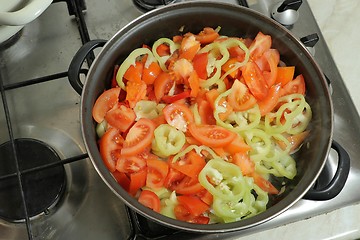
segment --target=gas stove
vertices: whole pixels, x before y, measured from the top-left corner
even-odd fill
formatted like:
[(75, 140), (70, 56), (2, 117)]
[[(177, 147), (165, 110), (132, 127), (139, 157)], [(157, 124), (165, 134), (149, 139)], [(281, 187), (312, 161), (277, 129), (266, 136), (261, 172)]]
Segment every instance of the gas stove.
[[(120, 29), (128, 23), (148, 10), (181, 1), (177, 0), (129, 0), (125, 1), (111, 0), (106, 1), (88, 0), (56, 0), (39, 18), (24, 27), (22, 31), (8, 41), (0, 45), (0, 89), (1, 93), (0, 128), (0, 239), (176, 239), (180, 237), (190, 239), (233, 239), (307, 218), (334, 210), (341, 207), (360, 202), (360, 193), (357, 189), (357, 184), (360, 180), (360, 162), (357, 157), (360, 153), (359, 130), (356, 126), (360, 119), (308, 5), (306, 1), (288, 1), (282, 2), (265, 0), (221, 1), (227, 3), (246, 6), (282, 22), (307, 46), (312, 53), (329, 80), (334, 108), (334, 140), (345, 149), (350, 158), (350, 172), (344, 187), (337, 196), (327, 201), (301, 200), (284, 213), (265, 223), (242, 231), (207, 235), (196, 235), (167, 228), (147, 220), (130, 210), (110, 191), (97, 174), (87, 156), (80, 129), (79, 112), (80, 98), (68, 82), (68, 67), (75, 53), (83, 44), (92, 39), (109, 39)], [(328, 158), (323, 175), (334, 175), (339, 162), (336, 151), (332, 150)], [(90, 64), (95, 56), (89, 56), (86, 63)]]

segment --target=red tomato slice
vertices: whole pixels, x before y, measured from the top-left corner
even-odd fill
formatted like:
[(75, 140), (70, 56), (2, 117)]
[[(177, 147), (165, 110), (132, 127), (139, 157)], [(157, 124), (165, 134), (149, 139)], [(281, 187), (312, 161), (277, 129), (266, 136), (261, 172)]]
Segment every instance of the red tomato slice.
[(92, 114), (93, 117), (95, 121), (99, 123), (103, 121), (106, 113), (111, 109), (118, 103), (118, 99), (120, 92), (121, 88), (112, 88), (108, 90), (107, 90), (100, 95), (97, 99), (93, 107)]
[(135, 67), (134, 65), (130, 65), (130, 66), (124, 74), (124, 78), (129, 81), (140, 82), (142, 78), (142, 74), (144, 65), (143, 62), (136, 61), (135, 63)]
[(170, 49), (169, 45), (165, 44), (161, 44), (157, 47), (156, 51), (157, 53), (160, 57), (164, 56), (166, 56), (170, 55)]
[(146, 186), (153, 189), (160, 188), (163, 186), (164, 182), (169, 170), (169, 167), (166, 161), (160, 159), (154, 155), (151, 158), (151, 156), (147, 158), (147, 171), (148, 169), (147, 175)]
[(154, 134), (155, 126), (154, 122), (148, 119), (142, 118), (136, 122), (130, 129), (127, 135), (126, 136), (122, 150), (121, 149), (121, 154), (125, 156), (133, 156), (144, 151), (149, 145), (150, 147)]
[(178, 94), (171, 96), (167, 95), (162, 97), (162, 99), (161, 100), (168, 104), (176, 102), (176, 101), (184, 99), (190, 97), (190, 91), (186, 91), (182, 92)]
[(153, 210), (154, 211), (159, 213), (161, 208), (160, 200), (158, 196), (153, 192), (149, 190), (142, 190), (142, 191), (139, 196), (138, 201), (145, 206)]
[(245, 82), (249, 89), (256, 99), (260, 100), (264, 99), (267, 95), (268, 91), (268, 87), (266, 83), (265, 79), (261, 71), (257, 65), (253, 62), (249, 61), (245, 66), (242, 73), (244, 78)]
[(305, 93), (305, 83), (303, 75), (300, 74), (294, 79), (288, 83), (284, 86), (283, 87), (283, 91), (282, 95), (287, 95), (295, 93), (298, 93), (304, 95)]
[(120, 156), (120, 152), (122, 148), (124, 140), (122, 136), (121, 135), (119, 130), (115, 128), (109, 128), (102, 137), (99, 142), (99, 146), (100, 154), (106, 166), (109, 170), (110, 172), (114, 172), (116, 169), (116, 163)]
[(232, 108), (236, 111), (244, 111), (249, 109), (253, 107), (257, 102), (257, 101), (253, 95), (249, 92), (249, 90), (246, 85), (242, 83), (238, 80), (235, 80), (231, 88), (232, 92), (228, 95), (227, 99)]
[(136, 117), (135, 113), (132, 109), (125, 106), (119, 103), (117, 107), (112, 109), (106, 113), (105, 118), (107, 122), (107, 123), (123, 132), (127, 131), (134, 122)]
[(134, 108), (137, 102), (146, 98), (147, 89), (147, 85), (142, 81), (138, 82), (127, 82), (126, 86), (126, 90), (127, 94), (126, 95), (126, 99), (128, 102), (130, 107), (133, 108)]
[(252, 161), (247, 153), (242, 153), (240, 152), (233, 155), (232, 160), (231, 162), (236, 165), (241, 169), (243, 175), (248, 176), (255, 172), (255, 165), (253, 161)]
[(195, 55), (195, 57), (193, 59), (193, 65), (194, 69), (197, 73), (200, 78), (203, 79), (207, 79), (208, 77), (207, 69), (208, 59), (208, 52), (204, 52), (206, 53), (202, 53)]
[(212, 42), (219, 37), (219, 33), (214, 30), (214, 29), (209, 27), (205, 27), (200, 33), (195, 36), (196, 39), (202, 44), (207, 44)]
[(265, 52), (271, 48), (272, 42), (271, 36), (263, 34), (262, 32), (259, 32), (251, 44), (249, 48), (250, 53), (250, 57), (253, 59), (256, 59), (260, 57)]
[(284, 86), (288, 83), (294, 78), (295, 66), (289, 66), (285, 67), (277, 67), (277, 75), (275, 84), (276, 83), (280, 83), (282, 87), (283, 86)]
[(280, 191), (276, 189), (275, 186), (273, 186), (271, 182), (265, 179), (260, 175), (255, 172), (254, 172), (250, 175), (253, 177), (254, 181), (254, 183), (260, 187), (263, 190), (269, 193), (270, 194), (278, 194), (279, 192)]
[(192, 178), (196, 178), (200, 172), (206, 164), (205, 159), (204, 159), (194, 151), (191, 151), (184, 155), (181, 159), (179, 159), (174, 163), (173, 164), (172, 159), (169, 159), (171, 167), (172, 167), (177, 170)]
[(153, 62), (146, 68), (145, 66), (142, 73), (142, 80), (147, 84), (153, 84), (155, 80), (162, 71), (162, 70), (157, 62)]
[(128, 173), (132, 173), (137, 172), (145, 168), (146, 166), (146, 159), (145, 159), (139, 154), (140, 155), (132, 156), (121, 156), (118, 160), (116, 164), (116, 168), (119, 172)]
[(190, 123), (194, 122), (194, 118), (192, 113), (190, 109), (184, 104), (175, 102), (166, 106), (163, 110), (164, 115), (166, 120), (168, 124), (184, 132), (186, 132), (189, 123)]
[(214, 125), (216, 124), (216, 120), (214, 117), (213, 110), (210, 103), (209, 102), (205, 100), (200, 100), (198, 104), (198, 110), (201, 120), (202, 123), (205, 124)]
[(209, 205), (208, 205), (201, 200), (197, 197), (193, 196), (181, 195), (183, 196), (177, 196), (177, 200), (179, 204), (183, 205), (189, 212), (192, 216), (198, 216), (202, 214), (208, 210), (209, 209)]
[(170, 167), (167, 175), (165, 178), (164, 183), (164, 187), (165, 187), (171, 190), (175, 190), (174, 189), (181, 180), (183, 180), (186, 175), (175, 169)]
[(177, 204), (174, 209), (174, 212), (176, 219), (183, 221), (190, 222), (188, 223), (203, 224), (208, 224), (210, 220), (210, 218), (202, 215), (196, 216), (192, 215), (189, 211), (185, 206), (181, 204)]
[(240, 152), (243, 153), (247, 153), (250, 149), (251, 151), (251, 147), (245, 143), (244, 139), (239, 135), (237, 135), (235, 139), (227, 145), (224, 148), (224, 150), (232, 155)]
[(147, 173), (146, 167), (140, 171), (130, 174), (130, 178), (129, 191), (128, 191), (130, 195), (135, 196), (139, 189), (145, 186)]
[(279, 63), (280, 59), (280, 55), (278, 51), (275, 49), (270, 49), (264, 53), (263, 57), (265, 57), (267, 64), (269, 67), (268, 71), (263, 71), (263, 74), (266, 82), (269, 87), (273, 85), (276, 81), (277, 73), (278, 69), (277, 67)]
[(180, 180), (177, 184), (174, 184), (172, 190), (175, 190), (177, 194), (190, 195), (195, 194), (205, 189), (199, 182), (197, 176), (196, 178), (192, 178), (188, 176), (185, 176), (184, 178)]
[(167, 95), (174, 83), (174, 81), (169, 73), (165, 72), (161, 72), (155, 80), (154, 83), (154, 91), (156, 99), (159, 102), (164, 95)]
[(191, 61), (199, 50), (200, 48), (200, 42), (196, 40), (193, 38), (187, 36), (185, 37), (184, 37), (181, 43), (179, 58), (183, 58), (188, 60)]
[(129, 191), (130, 181), (130, 180), (126, 174), (122, 172), (116, 171), (112, 173), (112, 174), (116, 180), (119, 184), (120, 185), (127, 191)]
[(281, 97), (281, 88), (280, 84), (277, 84), (270, 87), (268, 95), (263, 99), (264, 100), (258, 102), (258, 105), (260, 110), (261, 116), (263, 116), (270, 112), (277, 106), (279, 98)]
[(199, 141), (203, 144), (210, 147), (222, 147), (227, 145), (232, 142), (235, 138), (236, 137), (236, 133), (230, 131), (222, 127), (215, 125), (200, 125), (190, 124), (189, 126), (189, 130), (192, 135), (195, 139)]

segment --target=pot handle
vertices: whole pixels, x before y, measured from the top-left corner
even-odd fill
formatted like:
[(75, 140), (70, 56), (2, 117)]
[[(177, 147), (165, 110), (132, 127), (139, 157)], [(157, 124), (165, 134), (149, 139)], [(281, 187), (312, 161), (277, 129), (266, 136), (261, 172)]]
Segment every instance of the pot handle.
[(350, 168), (350, 158), (348, 154), (344, 148), (340, 144), (333, 140), (331, 148), (335, 150), (338, 154), (338, 166), (334, 176), (327, 186), (320, 189), (311, 189), (304, 195), (303, 199), (314, 200), (329, 200), (335, 197), (340, 193), (344, 186), (347, 180), (349, 174)]
[(80, 74), (85, 72), (81, 68), (81, 67), (86, 59), (86, 58), (94, 49), (99, 47), (103, 47), (107, 41), (105, 40), (99, 39), (95, 39), (97, 40), (92, 40), (86, 43), (77, 51), (70, 64), (68, 70), (68, 78), (71, 85), (78, 94), (81, 95), (83, 87), (83, 84), (80, 79)]

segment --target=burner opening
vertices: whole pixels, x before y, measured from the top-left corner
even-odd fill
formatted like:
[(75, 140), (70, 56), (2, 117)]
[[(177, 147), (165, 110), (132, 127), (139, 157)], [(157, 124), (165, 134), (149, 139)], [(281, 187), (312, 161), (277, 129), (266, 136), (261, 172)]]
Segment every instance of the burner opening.
[[(42, 167), (43, 165), (54, 164), (61, 160), (57, 153), (47, 144), (38, 140), (32, 139), (23, 138), (14, 140), (17, 152), (17, 156), (23, 189), (26, 206), (29, 218), (43, 213), (47, 214), (52, 207), (59, 201), (64, 192), (66, 182), (64, 165), (58, 165), (46, 168)], [(0, 169), (0, 218), (10, 221), (23, 221), (26, 217), (22, 201), (22, 196), (16, 172), (15, 160), (10, 141), (0, 145), (0, 163), (2, 167)]]
[(146, 12), (155, 9), (155, 8), (163, 6), (177, 2), (179, 2), (179, 0), (133, 0), (134, 5), (140, 10), (144, 12)]

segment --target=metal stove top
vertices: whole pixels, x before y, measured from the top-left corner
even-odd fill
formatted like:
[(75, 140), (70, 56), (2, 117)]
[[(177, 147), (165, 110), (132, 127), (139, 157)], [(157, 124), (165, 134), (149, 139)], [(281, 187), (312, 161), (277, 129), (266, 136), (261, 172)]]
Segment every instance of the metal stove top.
[[(40, 17), (25, 27), (13, 41), (0, 46), (0, 85), (2, 106), (0, 110), (0, 145), (15, 139), (35, 139), (43, 142), (54, 151), (61, 161), (41, 168), (48, 169), (58, 165), (63, 166), (65, 173), (63, 194), (43, 211), (33, 216), (23, 211), (24, 205), (28, 207), (27, 201), (32, 201), (27, 193), (22, 195), (23, 201), (14, 203), (12, 195), (5, 198), (13, 209), (22, 209), (19, 214), (22, 218), (16, 220), (0, 219), (0, 239), (144, 239), (165, 236), (161, 239), (175, 239), (174, 235), (166, 236), (173, 231), (143, 220), (127, 209), (124, 205), (106, 186), (98, 176), (87, 157), (80, 130), (79, 113), (80, 98), (68, 83), (67, 70), (71, 59), (84, 42), (90, 39), (109, 39), (122, 27), (143, 13), (136, 8), (131, 0), (109, 0), (105, 1), (89, 0), (81, 1), (77, 0), (57, 0)], [(308, 5), (305, 0), (299, 10), (299, 18), (294, 25), (288, 28), (299, 38), (315, 33), (319, 35), (319, 41), (312, 50), (315, 50), (315, 57), (324, 72), (330, 80), (333, 91), (332, 97), (335, 113), (334, 139), (345, 148), (351, 158), (351, 169), (347, 182), (339, 195), (328, 201), (301, 200), (286, 212), (268, 222), (247, 230), (231, 233), (207, 235), (194, 235), (181, 232), (175, 234), (190, 239), (234, 239), (249, 234), (307, 218), (355, 203), (360, 202), (360, 193), (357, 188), (360, 177), (360, 160), (356, 157), (360, 155), (359, 130), (356, 126), (360, 119)], [(268, 16), (277, 0), (247, 0), (248, 6)], [(29, 173), (36, 173), (37, 169), (31, 169), (20, 174), (0, 171), (0, 185), (10, 179), (19, 179)], [(337, 165), (337, 155), (332, 151), (326, 163), (332, 173)], [(39, 154), (35, 151), (29, 154), (31, 159)], [(17, 169), (20, 167), (14, 163), (8, 169)], [(237, 4), (242, 1), (222, 1)], [(27, 186), (16, 184), (15, 189)], [(88, 28), (80, 27), (84, 22)], [(4, 154), (12, 154), (11, 150)], [(1, 157), (0, 165), (3, 165)]]

